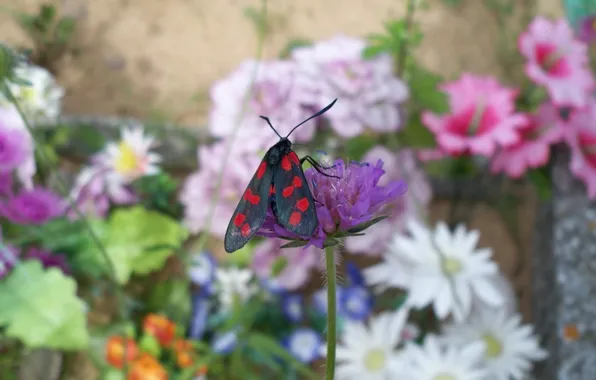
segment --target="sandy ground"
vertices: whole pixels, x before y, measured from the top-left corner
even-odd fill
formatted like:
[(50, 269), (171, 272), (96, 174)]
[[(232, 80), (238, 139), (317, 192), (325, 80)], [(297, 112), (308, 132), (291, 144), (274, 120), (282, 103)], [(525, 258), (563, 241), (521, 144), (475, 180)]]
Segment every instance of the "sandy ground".
[[(79, 18), (79, 25), (75, 43), (78, 53), (65, 58), (59, 65), (58, 82), (66, 87), (65, 112), (71, 114), (123, 115), (144, 118), (165, 118), (187, 124), (203, 123), (208, 103), (207, 92), (212, 83), (232, 70), (242, 61), (255, 56), (257, 40), (255, 24), (244, 15), (247, 9), (260, 9), (260, 0), (63, 0), (50, 2), (59, 5), (64, 13)], [(466, 0), (456, 8), (446, 7), (442, 0), (428, 0), (429, 8), (418, 13), (426, 38), (417, 55), (427, 67), (448, 76), (454, 76), (463, 71), (507, 77), (505, 70), (500, 64), (494, 47), (499, 41), (499, 28), (491, 12), (483, 6), (484, 1)], [(268, 13), (271, 29), (265, 42), (264, 53), (266, 57), (275, 57), (290, 38), (323, 39), (341, 33), (357, 36), (380, 31), (383, 22), (404, 15), (405, 0), (305, 0), (295, 1), (269, 0)], [(514, 247), (495, 214), (485, 208), (477, 208), (472, 226), (482, 230), (482, 243), (495, 247), (495, 253), (505, 272), (511, 275), (517, 259)], [(9, 43), (27, 45), (28, 41), (13, 21), (6, 14), (0, 14), (0, 39)], [(520, 1), (530, 7), (533, 13), (555, 16), (562, 14), (560, 2), (553, 0)], [(526, 265), (525, 270), (514, 280), (520, 293), (524, 314), (529, 318), (528, 287), (530, 266)], [(519, 212), (525, 226), (524, 237), (526, 252), (530, 251), (533, 208), (531, 204)], [(36, 9), (40, 0), (0, 0), (0, 5), (31, 11)], [(444, 203), (433, 205), (433, 214), (438, 217), (446, 212)], [(511, 20), (507, 32), (519, 30), (520, 26)]]

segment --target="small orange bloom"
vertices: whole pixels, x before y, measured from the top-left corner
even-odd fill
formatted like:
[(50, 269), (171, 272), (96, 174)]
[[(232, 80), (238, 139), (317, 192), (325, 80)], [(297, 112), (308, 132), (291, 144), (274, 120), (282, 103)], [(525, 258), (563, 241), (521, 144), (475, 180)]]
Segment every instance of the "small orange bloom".
[(177, 339), (174, 343), (174, 349), (176, 353), (176, 362), (180, 368), (186, 368), (192, 366), (193, 362), (192, 352), (193, 348), (191, 341), (181, 339)]
[(136, 343), (134, 339), (130, 338), (126, 338), (126, 348), (125, 345), (124, 338), (120, 336), (113, 336), (108, 339), (106, 345), (106, 359), (109, 364), (119, 369), (123, 368), (124, 364), (125, 350), (126, 352), (126, 362), (131, 362), (137, 357), (138, 353), (138, 348)]
[(168, 380), (168, 374), (164, 368), (155, 358), (148, 354), (144, 353), (133, 363), (129, 372), (127, 376), (127, 380)]
[(203, 366), (199, 368), (195, 374), (195, 376), (201, 376), (207, 374), (208, 370), (207, 366), (205, 365), (203, 365)]
[(175, 337), (176, 327), (175, 323), (174, 323), (164, 316), (156, 314), (150, 314), (145, 317), (143, 325), (144, 332), (148, 334), (153, 335), (161, 345), (166, 347), (170, 345)]
[(568, 324), (564, 326), (563, 331), (563, 337), (568, 341), (575, 341), (579, 339), (581, 334), (580, 333), (578, 326), (574, 324)]

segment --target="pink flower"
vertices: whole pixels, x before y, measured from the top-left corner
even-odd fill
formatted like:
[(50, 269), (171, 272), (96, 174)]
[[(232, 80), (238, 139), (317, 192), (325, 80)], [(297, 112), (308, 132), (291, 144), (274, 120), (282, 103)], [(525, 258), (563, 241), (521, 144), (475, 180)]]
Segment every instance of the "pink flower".
[[(180, 196), (180, 200), (185, 210), (184, 223), (193, 233), (204, 231), (207, 226), (207, 219), (212, 203), (215, 199), (216, 194), (219, 194), (219, 201), (215, 208), (212, 220), (210, 222), (209, 232), (218, 237), (223, 238), (229, 221), (242, 195), (260, 163), (261, 157), (255, 152), (246, 152), (239, 150), (228, 153), (226, 145), (228, 141), (222, 141), (209, 146), (200, 146), (198, 152), (200, 167), (198, 171), (188, 177), (183, 186)], [(216, 183), (224, 158), (226, 154), (230, 154), (225, 170), (220, 189), (216, 189)], [(236, 141), (237, 146), (243, 142)]]
[(571, 156), (570, 169), (574, 175), (584, 182), (586, 186), (588, 197), (592, 199), (596, 198), (596, 102), (592, 102), (587, 108), (575, 111), (571, 116), (569, 123), (570, 128), (566, 131), (565, 136), (571, 151)]
[(36, 171), (36, 167), (34, 155), (34, 141), (18, 111), (13, 105), (9, 105), (0, 107), (0, 171), (5, 172), (10, 172), (15, 171), (18, 178), (25, 188), (30, 189), (34, 186), (32, 180)]
[[(293, 127), (311, 115), (314, 111), (308, 107), (309, 96), (297, 84), (297, 75), (296, 66), (293, 62), (285, 61), (264, 61), (260, 62), (249, 60), (240, 65), (238, 69), (227, 77), (216, 83), (211, 90), (211, 96), (213, 103), (209, 119), (209, 127), (212, 134), (217, 137), (228, 137), (239, 122), (238, 131), (243, 135), (242, 144), (264, 149), (274, 144), (279, 138), (258, 115), (267, 116), (278, 132), (283, 136), (287, 135)], [(313, 138), (317, 121), (313, 120), (300, 127), (292, 135), (293, 141), (307, 142)], [(253, 93), (243, 114), (243, 106), (256, 70), (257, 74), (253, 89)], [(240, 139), (239, 135), (236, 140)]]
[(546, 87), (552, 101), (556, 106), (565, 106), (582, 107), (586, 105), (590, 90), (594, 87), (594, 80), (588, 68), (587, 46), (574, 38), (573, 31), (564, 19), (554, 22), (538, 15), (530, 24), (527, 31), (520, 36), (518, 43), (520, 51), (528, 60), (525, 67), (525, 71), (529, 78), (536, 83)]
[(408, 97), (408, 88), (401, 80), (394, 76), (392, 58), (387, 54), (368, 60), (362, 59), (362, 53), (367, 43), (361, 39), (340, 35), (326, 41), (319, 42), (312, 46), (299, 48), (293, 51), (292, 57), (299, 66), (301, 74), (297, 79), (301, 88), (306, 88), (310, 93), (309, 98), (315, 108), (319, 109), (328, 104), (331, 99), (340, 98), (332, 111), (324, 116), (330, 121), (335, 133), (344, 138), (350, 138), (362, 133), (367, 128), (380, 132), (398, 131), (403, 122), (399, 107)]
[(475, 154), (489, 156), (493, 154), (498, 146), (506, 147), (517, 143), (520, 137), (518, 129), (526, 123), (526, 116), (514, 112), (514, 100), (518, 92), (501, 86), (493, 77), (480, 77), (465, 73), (459, 80), (442, 85), (441, 89), (445, 91), (449, 97), (450, 113), (441, 117), (426, 111), (422, 113), (422, 122), (435, 134), (438, 146), (442, 150), (452, 155)]
[(353, 253), (364, 253), (370, 255), (379, 255), (384, 253), (387, 245), (395, 233), (402, 230), (407, 219), (412, 218), (419, 220), (423, 219), (427, 213), (427, 207), (432, 197), (432, 189), (425, 173), (420, 167), (412, 150), (402, 150), (394, 154), (385, 148), (378, 146), (370, 150), (363, 158), (363, 162), (375, 162), (380, 159), (385, 163), (383, 168), (386, 172), (379, 181), (379, 186), (386, 186), (390, 181), (402, 179), (408, 184), (408, 191), (401, 197), (397, 197), (396, 201), (385, 212), (389, 217), (368, 228), (363, 236), (348, 237), (344, 240), (346, 250)]
[[(287, 290), (295, 290), (306, 284), (310, 278), (314, 269), (318, 269), (322, 267), (322, 258), (324, 254), (322, 250), (312, 246), (305, 248), (279, 248), (288, 241), (278, 239), (267, 239), (256, 247), (252, 263), (252, 268), (259, 277), (264, 278), (270, 278), (274, 279), (276, 284)], [(273, 273), (271, 272), (278, 269), (279, 273)]]
[(525, 174), (528, 169), (541, 167), (548, 162), (550, 155), (550, 146), (562, 140), (565, 126), (565, 122), (560, 118), (558, 108), (549, 103), (545, 103), (540, 107), (536, 113), (528, 118), (527, 122), (520, 130), (521, 140), (517, 143), (498, 152), (492, 159), (491, 171), (494, 173), (504, 172), (512, 178), (518, 178)]
[(42, 188), (34, 188), (36, 189), (23, 191), (15, 196), (9, 197), (4, 203), (0, 204), (0, 214), (14, 223), (23, 224), (42, 224), (63, 214), (64, 210), (62, 199), (52, 192)]

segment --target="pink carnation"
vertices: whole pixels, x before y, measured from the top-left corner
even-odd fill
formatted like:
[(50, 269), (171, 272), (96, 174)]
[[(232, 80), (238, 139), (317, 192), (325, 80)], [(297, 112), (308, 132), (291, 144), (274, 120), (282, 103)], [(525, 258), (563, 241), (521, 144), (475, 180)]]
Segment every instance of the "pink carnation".
[[(223, 239), (229, 221), (246, 187), (260, 164), (261, 158), (257, 152), (248, 152), (237, 150), (230, 153), (226, 150), (227, 141), (222, 141), (209, 146), (200, 146), (198, 152), (200, 169), (186, 179), (179, 198), (185, 209), (184, 221), (187, 227), (194, 233), (201, 231), (205, 231), (211, 204), (215, 199), (217, 193), (219, 196), (219, 201), (216, 206), (210, 226), (209, 232)], [(216, 183), (224, 158), (228, 154), (230, 155), (225, 170), (220, 189), (216, 189)], [(236, 144), (243, 144), (240, 140)]]
[(452, 155), (459, 155), (468, 153), (489, 156), (493, 154), (498, 146), (505, 147), (513, 145), (520, 140), (518, 129), (526, 123), (526, 116), (514, 112), (514, 100), (518, 92), (501, 86), (493, 77), (480, 77), (465, 73), (459, 80), (442, 85), (441, 89), (445, 91), (449, 98), (450, 114), (440, 116), (425, 111), (422, 115), (422, 121), (435, 135), (440, 149)]
[(587, 46), (574, 38), (573, 31), (566, 20), (561, 19), (555, 23), (543, 17), (538, 16), (530, 24), (527, 31), (520, 36), (518, 44), (521, 52), (528, 60), (525, 67), (525, 71), (529, 78), (538, 84), (546, 87), (554, 104), (558, 106), (566, 106), (581, 107), (586, 106), (590, 91), (594, 86), (594, 80), (588, 68)]
[(520, 130), (521, 140), (513, 146), (505, 148), (496, 154), (492, 160), (491, 171), (495, 173), (503, 172), (513, 178), (520, 178), (529, 168), (537, 168), (547, 164), (550, 156), (550, 146), (561, 141), (563, 138), (565, 123), (560, 117), (558, 109), (553, 104), (546, 103), (541, 106), (536, 113), (528, 118), (527, 122)]
[[(260, 62), (249, 60), (240, 65), (238, 69), (225, 78), (216, 83), (211, 90), (211, 96), (213, 103), (209, 119), (209, 127), (212, 134), (217, 137), (228, 137), (237, 125), (239, 133), (243, 134), (242, 143), (261, 148), (268, 148), (279, 139), (275, 134), (258, 115), (267, 116), (278, 132), (283, 136), (290, 132), (291, 128), (310, 116), (314, 110), (306, 106), (310, 100), (307, 93), (302, 90), (298, 84), (296, 66), (293, 62), (285, 61), (266, 61)], [(314, 135), (317, 120), (313, 120), (300, 127), (292, 135), (293, 141), (310, 141)], [(252, 96), (242, 113), (246, 95), (248, 95), (253, 77), (255, 76)]]
[[(259, 277), (264, 278), (270, 278), (274, 279), (276, 284), (287, 290), (295, 290), (306, 284), (310, 278), (314, 269), (322, 268), (324, 254), (322, 250), (312, 246), (305, 248), (279, 248), (288, 241), (278, 239), (267, 239), (256, 247), (252, 263), (252, 268)], [(280, 258), (284, 258), (286, 261), (280, 272), (275, 276), (271, 273), (274, 265)]]
[(10, 172), (15, 171), (17, 177), (26, 189), (31, 189), (33, 186), (33, 177), (36, 171), (36, 165), (34, 155), (34, 141), (17, 109), (12, 105), (0, 107), (0, 171), (5, 172)]
[(412, 218), (420, 220), (426, 216), (428, 205), (432, 197), (432, 189), (425, 173), (420, 167), (412, 150), (401, 150), (395, 154), (381, 146), (372, 148), (364, 157), (363, 162), (375, 162), (380, 159), (384, 162), (385, 175), (379, 181), (379, 185), (384, 186), (390, 181), (402, 179), (408, 184), (408, 191), (386, 210), (385, 214), (390, 215), (390, 217), (368, 228), (363, 236), (349, 237), (345, 239), (346, 250), (353, 253), (365, 253), (369, 255), (376, 255), (383, 254), (386, 250), (387, 244), (395, 233), (401, 231), (407, 219)]
[(366, 44), (365, 40), (341, 35), (328, 40), (319, 42), (312, 46), (295, 49), (292, 56), (299, 66), (301, 75), (296, 78), (300, 81), (300, 87), (310, 90), (309, 98), (316, 109), (320, 109), (336, 98), (340, 99), (331, 112), (325, 115), (334, 131), (341, 137), (350, 138), (362, 133), (367, 128), (380, 132), (396, 131), (404, 124), (400, 112), (400, 106), (408, 97), (408, 88), (401, 80), (394, 76), (393, 59), (388, 55), (383, 55), (367, 60), (361, 57)]
[(592, 199), (596, 198), (596, 102), (592, 102), (587, 108), (574, 112), (569, 121), (569, 129), (566, 131), (565, 136), (571, 151), (571, 156), (570, 169), (574, 175), (584, 182), (586, 186), (588, 197)]

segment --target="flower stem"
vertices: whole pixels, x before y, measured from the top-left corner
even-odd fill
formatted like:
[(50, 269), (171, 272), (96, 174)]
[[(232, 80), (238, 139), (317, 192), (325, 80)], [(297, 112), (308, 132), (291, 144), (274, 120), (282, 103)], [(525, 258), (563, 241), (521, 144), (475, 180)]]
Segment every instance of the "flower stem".
[(327, 342), (326, 369), (326, 380), (334, 380), (335, 369), (337, 320), (337, 302), (336, 297), (337, 293), (336, 288), (336, 269), (334, 247), (327, 247), (325, 250), (326, 263), (327, 279)]

